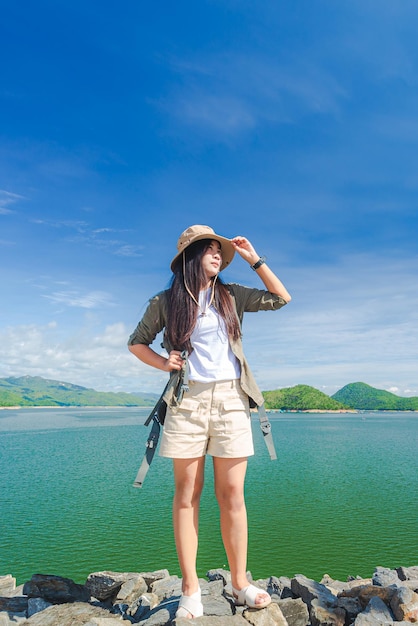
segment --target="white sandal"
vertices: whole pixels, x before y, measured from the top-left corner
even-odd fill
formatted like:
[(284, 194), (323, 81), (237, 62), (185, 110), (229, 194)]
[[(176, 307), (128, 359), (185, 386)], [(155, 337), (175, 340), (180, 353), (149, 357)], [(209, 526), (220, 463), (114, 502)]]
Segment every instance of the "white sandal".
[(190, 596), (182, 595), (180, 599), (178, 608), (176, 614), (176, 618), (183, 617), (187, 618), (190, 614), (192, 618), (199, 617), (203, 616), (203, 605), (201, 601), (201, 591), (200, 586), (197, 591)]
[[(262, 589), (258, 588), (252, 584), (249, 585), (240, 590), (236, 590), (236, 589), (232, 587), (234, 599), (236, 605), (246, 605), (250, 608), (259, 609), (264, 608), (271, 603), (271, 597), (267, 592)], [(260, 603), (256, 603), (256, 599), (259, 594), (265, 595), (269, 596), (264, 601)]]

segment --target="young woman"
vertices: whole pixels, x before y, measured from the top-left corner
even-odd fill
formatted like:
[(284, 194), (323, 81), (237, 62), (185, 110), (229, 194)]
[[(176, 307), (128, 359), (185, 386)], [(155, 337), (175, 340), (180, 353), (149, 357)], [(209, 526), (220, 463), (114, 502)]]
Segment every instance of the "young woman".
[[(144, 315), (128, 342), (130, 351), (144, 363), (167, 372), (181, 369), (183, 362), (181, 351), (188, 352), (189, 388), (178, 407), (170, 396), (159, 454), (173, 459), (175, 490), (173, 505), (173, 521), (176, 546), (182, 577), (182, 593), (176, 617), (197, 617), (203, 615), (196, 565), (200, 495), (203, 487), (205, 454), (213, 456), (215, 491), (220, 510), (221, 533), (229, 564), (235, 602), (254, 608), (264, 608), (272, 600), (267, 593), (249, 583), (246, 575), (247, 557), (247, 520), (244, 496), (244, 483), (248, 457), (254, 453), (249, 408), (263, 404), (263, 397), (254, 380), (243, 353), (241, 341), (241, 324), (244, 311), (277, 310), (292, 299), (284, 285), (256, 252), (250, 241), (241, 235), (230, 239), (219, 236), (209, 226), (195, 225), (183, 232), (178, 241), (178, 251), (171, 264), (173, 276), (170, 288), (152, 298)], [(223, 284), (218, 274), (232, 261), (235, 251), (257, 272), (265, 289), (250, 288), (235, 284)], [(168, 357), (157, 353), (149, 346), (162, 329)]]

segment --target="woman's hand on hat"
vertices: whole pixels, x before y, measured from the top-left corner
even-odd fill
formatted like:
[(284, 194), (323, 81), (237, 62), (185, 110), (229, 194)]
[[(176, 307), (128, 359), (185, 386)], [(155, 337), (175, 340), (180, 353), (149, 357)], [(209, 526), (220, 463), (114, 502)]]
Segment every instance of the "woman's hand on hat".
[(230, 240), (236, 252), (245, 260), (251, 265), (257, 262), (260, 258), (253, 246), (248, 239), (242, 236), (236, 236)]
[(166, 360), (165, 367), (162, 369), (169, 372), (175, 370), (179, 370), (182, 368), (183, 362), (180, 351), (172, 350), (169, 354), (168, 358)]

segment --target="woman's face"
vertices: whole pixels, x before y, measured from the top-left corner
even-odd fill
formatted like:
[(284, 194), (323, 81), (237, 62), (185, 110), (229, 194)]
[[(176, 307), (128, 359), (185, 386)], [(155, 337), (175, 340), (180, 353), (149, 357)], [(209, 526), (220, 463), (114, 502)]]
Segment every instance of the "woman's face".
[(208, 279), (208, 280), (214, 277), (219, 273), (222, 262), (222, 255), (221, 246), (219, 242), (215, 240), (211, 240), (204, 252), (201, 261), (202, 267)]

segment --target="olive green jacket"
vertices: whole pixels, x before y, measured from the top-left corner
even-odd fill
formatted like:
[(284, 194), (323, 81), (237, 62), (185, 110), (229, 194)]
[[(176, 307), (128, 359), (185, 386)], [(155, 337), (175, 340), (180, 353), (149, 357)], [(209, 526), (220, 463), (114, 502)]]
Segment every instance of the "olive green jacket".
[[(142, 344), (149, 345), (153, 342), (157, 334), (165, 328), (167, 320), (169, 290), (165, 290), (159, 293), (150, 300), (143, 317), (129, 338), (128, 345)], [(231, 283), (226, 285), (232, 298), (240, 325), (242, 325), (243, 316), (245, 312), (256, 312), (260, 310), (277, 310), (286, 304), (285, 300), (281, 297), (264, 290), (242, 286), (238, 284)], [(249, 397), (251, 406), (261, 406), (264, 400), (251, 371), (244, 355), (241, 339), (236, 340), (230, 340), (231, 349), (240, 362), (241, 368), (240, 384), (242, 388)], [(173, 348), (164, 334), (163, 346), (169, 353)]]

